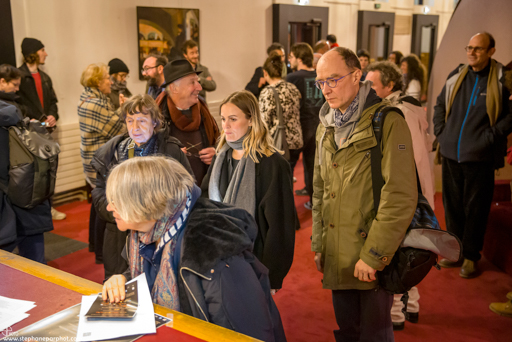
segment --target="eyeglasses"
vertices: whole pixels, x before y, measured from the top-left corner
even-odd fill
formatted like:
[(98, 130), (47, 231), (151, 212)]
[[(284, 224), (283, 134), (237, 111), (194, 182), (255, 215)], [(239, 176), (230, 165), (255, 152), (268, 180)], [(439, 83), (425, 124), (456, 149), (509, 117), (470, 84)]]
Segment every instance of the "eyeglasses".
[(351, 74), (355, 72), (355, 70), (346, 75), (336, 79), (334, 78), (327, 78), (325, 81), (319, 80), (315, 82), (315, 86), (322, 91), (326, 83), (330, 88), (335, 88), (337, 85), (338, 81), (339, 81)]
[(158, 65), (156, 66), (143, 68), (142, 67), (141, 72), (144, 73), (150, 70), (150, 69), (157, 68), (158, 66)]
[(489, 50), (486, 48), (480, 47), (466, 46), (465, 49), (468, 53), (472, 53), (474, 51), (475, 53), (479, 53)]

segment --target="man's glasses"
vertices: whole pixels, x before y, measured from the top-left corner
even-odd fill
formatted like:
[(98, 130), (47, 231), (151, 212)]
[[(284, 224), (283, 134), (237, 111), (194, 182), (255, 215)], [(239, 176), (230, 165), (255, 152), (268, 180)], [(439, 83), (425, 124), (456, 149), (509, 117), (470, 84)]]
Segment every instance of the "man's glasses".
[(143, 73), (145, 73), (151, 69), (159, 67), (158, 66), (157, 64), (157, 66), (142, 68), (141, 71)]
[(320, 90), (324, 90), (323, 89), (326, 83), (330, 88), (335, 88), (337, 85), (338, 81), (339, 81), (351, 74), (355, 72), (355, 70), (348, 74), (339, 78), (328, 78), (325, 80), (319, 80), (315, 82), (315, 86)]
[(466, 46), (465, 49), (468, 53), (472, 53), (474, 51), (475, 53), (479, 53), (489, 50), (486, 48), (480, 47)]

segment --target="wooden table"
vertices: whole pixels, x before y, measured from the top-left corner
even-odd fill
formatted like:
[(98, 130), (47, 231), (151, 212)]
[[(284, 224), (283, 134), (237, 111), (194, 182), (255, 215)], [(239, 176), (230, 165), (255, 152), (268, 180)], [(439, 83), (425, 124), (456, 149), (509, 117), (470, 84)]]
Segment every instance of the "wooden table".
[[(24, 320), (12, 326), (12, 331), (16, 331), (51, 315), (81, 302), (82, 295), (96, 294), (102, 291), (102, 286), (96, 283), (4, 251), (0, 249), (0, 295), (11, 298), (32, 301), (36, 302), (36, 307), (28, 312), (30, 316)], [(158, 329), (156, 334), (147, 335), (140, 339), (141, 342), (157, 341), (163, 339), (172, 338), (176, 341), (206, 341), (219, 342), (223, 341), (238, 342), (254, 342), (258, 340), (170, 309), (154, 304), (155, 313), (168, 317), (168, 313), (173, 315), (173, 324), (172, 328), (165, 326)]]

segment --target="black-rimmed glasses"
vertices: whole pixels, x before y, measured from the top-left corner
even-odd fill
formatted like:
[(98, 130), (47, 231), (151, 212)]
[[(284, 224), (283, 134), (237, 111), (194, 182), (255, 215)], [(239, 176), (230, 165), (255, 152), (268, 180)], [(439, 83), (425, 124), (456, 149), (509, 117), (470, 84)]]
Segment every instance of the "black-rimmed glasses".
[(335, 88), (337, 85), (338, 81), (339, 81), (351, 74), (355, 72), (355, 70), (348, 74), (339, 78), (328, 78), (325, 80), (319, 80), (315, 82), (315, 86), (322, 91), (326, 83), (330, 88)]

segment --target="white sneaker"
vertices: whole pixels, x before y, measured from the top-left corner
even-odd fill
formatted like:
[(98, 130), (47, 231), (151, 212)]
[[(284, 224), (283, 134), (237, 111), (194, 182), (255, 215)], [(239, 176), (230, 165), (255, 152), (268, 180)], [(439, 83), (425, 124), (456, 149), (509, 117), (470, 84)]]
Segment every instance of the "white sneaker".
[(64, 220), (66, 218), (66, 214), (58, 211), (52, 207), (51, 208), (52, 220)]
[(297, 182), (297, 181), (296, 177), (293, 177), (293, 183)]

